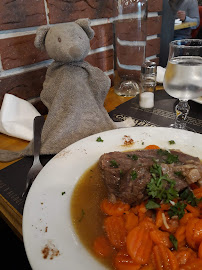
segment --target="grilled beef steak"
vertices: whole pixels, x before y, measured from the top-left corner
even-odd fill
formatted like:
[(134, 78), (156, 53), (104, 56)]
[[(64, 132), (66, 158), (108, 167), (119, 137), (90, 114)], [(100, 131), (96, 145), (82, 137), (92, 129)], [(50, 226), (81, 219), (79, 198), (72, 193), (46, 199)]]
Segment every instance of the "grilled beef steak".
[(138, 204), (142, 201), (148, 198), (146, 188), (151, 179), (150, 167), (156, 162), (161, 165), (162, 171), (163, 174), (167, 174), (170, 179), (175, 180), (176, 184), (175, 187), (177, 191), (183, 190), (185, 188), (191, 183), (198, 181), (202, 178), (202, 165), (199, 158), (193, 157), (176, 150), (171, 150), (170, 152), (161, 149), (159, 150), (142, 150), (127, 152), (112, 152), (104, 154), (100, 157), (99, 164), (102, 173), (102, 177), (106, 185), (111, 201), (118, 199), (130, 204)]

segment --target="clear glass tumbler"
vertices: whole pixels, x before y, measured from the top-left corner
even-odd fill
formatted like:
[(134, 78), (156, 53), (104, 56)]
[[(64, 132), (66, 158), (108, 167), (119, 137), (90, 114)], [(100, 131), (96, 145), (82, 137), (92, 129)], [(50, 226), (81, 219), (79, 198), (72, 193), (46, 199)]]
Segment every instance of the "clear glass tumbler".
[(118, 0), (118, 6), (119, 14), (114, 22), (115, 42), (114, 41), (115, 52), (114, 67), (115, 71), (114, 82), (114, 89), (115, 93), (121, 96), (136, 96), (140, 91), (139, 87), (140, 81), (141, 67), (145, 60), (146, 43), (147, 31), (147, 9), (148, 5), (147, 0)]

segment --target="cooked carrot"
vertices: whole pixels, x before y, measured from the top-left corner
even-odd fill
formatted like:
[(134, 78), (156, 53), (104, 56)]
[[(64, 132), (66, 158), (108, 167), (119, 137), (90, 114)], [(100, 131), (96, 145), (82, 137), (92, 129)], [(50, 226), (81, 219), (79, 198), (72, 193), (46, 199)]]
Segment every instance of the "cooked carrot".
[(178, 242), (178, 248), (181, 248), (186, 246), (187, 245), (186, 240), (186, 239), (180, 242)]
[(195, 259), (189, 260), (186, 264), (182, 265), (181, 264), (180, 270), (201, 270), (202, 268), (202, 259), (196, 258)]
[(202, 258), (202, 240), (201, 242), (198, 249), (198, 256), (201, 260)]
[(139, 222), (139, 226), (140, 226), (148, 230), (153, 231), (151, 230), (156, 230), (157, 228), (157, 227), (154, 223), (153, 219), (148, 217), (145, 217), (143, 221)]
[(189, 220), (186, 226), (186, 240), (190, 247), (191, 247), (195, 249), (196, 249), (195, 241), (194, 243), (193, 241), (193, 236), (195, 228), (195, 224), (196, 224), (198, 220), (197, 218), (192, 218), (194, 219)]
[(178, 247), (180, 243), (184, 243), (186, 236), (186, 226), (182, 225), (180, 225), (177, 229), (175, 233), (175, 236), (178, 242)]
[(171, 235), (167, 232), (163, 232), (159, 230), (154, 230), (150, 232), (150, 236), (152, 240), (155, 243), (153, 244), (159, 245), (157, 244), (162, 244), (169, 248), (171, 248), (173, 246), (169, 238), (169, 235)]
[(144, 148), (148, 150), (156, 149), (160, 149), (160, 147), (156, 145), (149, 145)]
[(177, 260), (179, 264), (179, 265), (183, 265), (187, 263), (190, 259), (198, 257), (197, 256), (196, 254), (191, 248), (183, 247), (178, 250), (173, 252), (173, 253), (177, 259)]
[(145, 219), (147, 210), (145, 206), (145, 202), (142, 202), (139, 206), (138, 210), (138, 214), (139, 222), (143, 221)]
[(171, 206), (170, 204), (161, 204), (161, 210), (165, 211), (163, 210), (169, 210)]
[(139, 207), (141, 206), (137, 205), (136, 206), (131, 208), (131, 211), (136, 215), (138, 215), (139, 211)]
[[(106, 199), (101, 202), (101, 208), (102, 212), (109, 216), (104, 218), (104, 228), (107, 236), (102, 236), (95, 239), (93, 247), (96, 254), (102, 257), (108, 257), (113, 258), (115, 269), (120, 270), (181, 270), (202, 269), (202, 218), (202, 201), (198, 206), (194, 207), (189, 204), (186, 206), (184, 215), (180, 220), (176, 217), (169, 218), (168, 211), (172, 204), (161, 204), (161, 207), (155, 210), (147, 210), (145, 206), (146, 202), (142, 202), (141, 204), (131, 208), (131, 206), (120, 201), (112, 203)], [(178, 250), (170, 250), (173, 246), (169, 238), (170, 233), (174, 235), (178, 243)], [(194, 188), (196, 198), (201, 197), (202, 188)], [(154, 218), (154, 211), (156, 211), (156, 218)], [(115, 252), (119, 253), (114, 257)]]
[(186, 240), (190, 247), (194, 248), (192, 249), (197, 249), (199, 246), (202, 240), (202, 220), (197, 218), (194, 218), (188, 222), (186, 226)]
[(101, 208), (102, 212), (108, 215), (113, 216), (111, 215), (115, 216), (119, 216), (124, 215), (122, 214), (130, 209), (130, 205), (125, 203), (121, 201), (117, 201), (116, 203), (113, 203), (106, 199), (104, 199), (101, 203)]
[(119, 217), (114, 216), (110, 216), (110, 217), (105, 218), (104, 223), (104, 228), (106, 232), (108, 238), (111, 244), (116, 248), (120, 248), (124, 246), (125, 245), (126, 237), (126, 232), (124, 220), (122, 216), (117, 216)]
[(200, 199), (202, 196), (202, 187), (198, 188), (197, 188), (193, 190), (193, 192), (195, 196), (195, 197)]
[(120, 250), (117, 254), (114, 260), (114, 265), (117, 270), (139, 270), (141, 266), (140, 264), (136, 264), (131, 258), (127, 252), (126, 250)]
[(202, 219), (198, 219), (197, 223), (195, 225), (195, 229), (193, 237), (194, 237), (194, 241), (196, 242), (196, 245), (198, 248), (202, 240)]
[(154, 217), (154, 213), (152, 209), (150, 210), (151, 209), (147, 210), (147, 212), (145, 214), (146, 217), (153, 218)]
[(127, 248), (127, 250), (129, 254), (133, 260), (135, 262), (138, 264), (145, 264), (149, 262), (150, 256), (152, 249), (152, 241), (150, 237), (149, 230), (143, 227), (139, 226), (136, 227), (128, 233), (126, 240)]
[(200, 214), (199, 218), (202, 219), (202, 203), (201, 201), (198, 205), (198, 206), (200, 210)]
[(138, 225), (138, 218), (132, 211), (130, 212), (129, 212), (124, 215), (125, 223), (125, 227), (127, 231), (130, 231), (131, 230)]
[(144, 266), (139, 269), (141, 270), (155, 270), (154, 266), (151, 262), (150, 264)]
[(138, 214), (139, 222), (143, 221), (146, 217), (145, 213), (141, 213), (141, 212)]
[(162, 215), (163, 211), (161, 210), (157, 210), (156, 219), (155, 223), (158, 228), (160, 228), (163, 224), (163, 220)]
[(110, 244), (109, 240), (104, 236), (100, 236), (96, 238), (93, 245), (94, 252), (98, 255), (102, 257), (107, 257), (111, 255), (113, 251), (113, 249), (111, 245)]
[(163, 270), (161, 269), (168, 270), (177, 270), (179, 269), (179, 265), (176, 258), (172, 252), (165, 246), (161, 244), (159, 245), (154, 246), (153, 250), (154, 254), (154, 259), (155, 269), (158, 270)]
[(187, 204), (186, 209), (187, 210), (191, 213), (192, 213), (194, 217), (198, 217), (200, 215), (200, 211), (199, 211), (198, 207), (194, 207), (189, 204)]
[(200, 209), (200, 214), (201, 216), (202, 203), (202, 202), (201, 200), (198, 204), (198, 208)]
[(145, 206), (145, 202), (142, 202), (139, 206), (138, 212), (140, 213), (144, 213), (144, 215), (147, 211), (146, 207)]
[(180, 225), (186, 225), (188, 222), (189, 221), (194, 217), (192, 213), (188, 213), (184, 214), (184, 215), (180, 220)]

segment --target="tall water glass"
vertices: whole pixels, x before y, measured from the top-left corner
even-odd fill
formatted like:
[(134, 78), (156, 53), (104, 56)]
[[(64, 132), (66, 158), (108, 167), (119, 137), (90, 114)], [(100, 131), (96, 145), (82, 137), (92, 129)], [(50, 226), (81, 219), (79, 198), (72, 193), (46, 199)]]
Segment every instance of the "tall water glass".
[(118, 6), (118, 15), (114, 21), (114, 35), (115, 33), (114, 46), (115, 50), (114, 57), (115, 70), (114, 83), (114, 87), (115, 93), (121, 96), (135, 96), (139, 93), (140, 75), (141, 71), (141, 67), (145, 60), (146, 41), (147, 33), (147, 14), (148, 0), (116, 0), (115, 2)]
[(178, 40), (170, 42), (169, 51), (169, 56), (167, 65), (163, 84), (166, 92), (171, 96), (175, 98), (179, 99), (179, 103), (175, 106), (176, 117), (175, 122), (172, 126), (176, 128), (183, 129), (188, 129), (186, 126), (187, 115), (188, 115), (190, 108), (188, 101), (202, 96), (202, 40), (198, 39), (186, 39), (184, 40)]

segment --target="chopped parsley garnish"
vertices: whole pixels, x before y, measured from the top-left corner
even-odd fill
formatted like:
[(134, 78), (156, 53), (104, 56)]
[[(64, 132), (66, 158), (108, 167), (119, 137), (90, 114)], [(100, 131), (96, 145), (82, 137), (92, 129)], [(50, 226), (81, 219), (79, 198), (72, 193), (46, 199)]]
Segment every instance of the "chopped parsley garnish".
[(61, 194), (63, 195), (67, 192), (63, 192)]
[(192, 191), (188, 188), (187, 188), (181, 193), (180, 194), (180, 198), (185, 201), (189, 204), (194, 207), (194, 206), (198, 206), (197, 205), (202, 199), (199, 199), (195, 197)]
[(123, 170), (120, 170), (120, 177), (124, 176), (123, 175)]
[(171, 234), (170, 234), (169, 238), (175, 249), (176, 251), (178, 248), (178, 242), (175, 236)]
[(85, 213), (83, 209), (81, 211), (81, 216), (78, 220), (78, 222), (81, 222), (83, 219), (85, 215)]
[(137, 178), (137, 172), (133, 170), (131, 173), (131, 177), (133, 181), (134, 180)]
[(175, 188), (176, 182), (173, 180), (169, 178), (167, 174), (163, 175), (161, 166), (157, 163), (154, 163), (152, 167), (150, 168), (151, 176), (152, 176), (150, 181), (147, 185), (147, 192), (150, 197), (155, 198), (162, 200), (166, 203), (167, 203), (171, 200), (178, 198), (178, 193), (176, 189)]
[(146, 206), (145, 204), (146, 209), (153, 209), (160, 208), (160, 204), (157, 203), (151, 200), (149, 200), (146, 204)]
[(178, 159), (178, 155), (174, 155), (169, 152), (169, 151), (161, 149), (159, 149), (158, 151), (157, 149), (157, 154), (162, 155), (160, 156), (165, 156), (165, 158), (164, 162), (168, 164), (171, 164), (179, 161)]
[(118, 163), (114, 160), (110, 160), (110, 167), (117, 168), (119, 167)]
[(175, 171), (174, 174), (179, 177), (183, 177), (182, 171)]
[(187, 204), (181, 202), (177, 202), (175, 205), (171, 206), (169, 210), (168, 209), (168, 213), (169, 217), (178, 216), (180, 220), (184, 215), (185, 213), (185, 207), (186, 209)]
[(98, 137), (96, 141), (98, 142), (102, 142), (105, 141), (101, 139), (101, 137)]
[(130, 154), (126, 155), (133, 160), (138, 160), (138, 156), (134, 154), (132, 155), (128, 155)]
[(167, 159), (164, 161), (168, 164), (170, 164), (175, 163), (179, 161), (178, 158), (178, 156), (177, 155), (173, 155), (169, 153), (167, 156)]
[(175, 144), (175, 141), (174, 140), (170, 140), (169, 143), (170, 145)]

